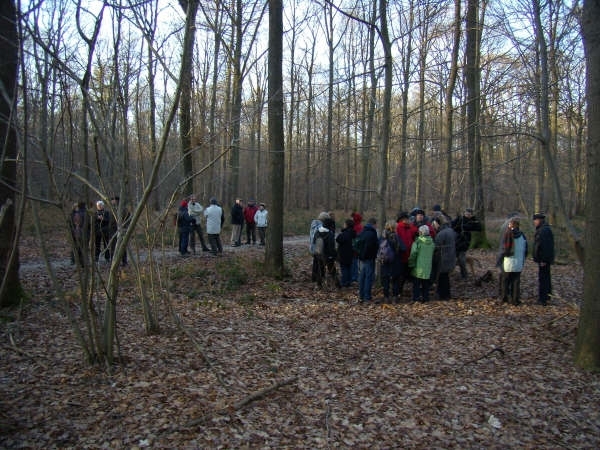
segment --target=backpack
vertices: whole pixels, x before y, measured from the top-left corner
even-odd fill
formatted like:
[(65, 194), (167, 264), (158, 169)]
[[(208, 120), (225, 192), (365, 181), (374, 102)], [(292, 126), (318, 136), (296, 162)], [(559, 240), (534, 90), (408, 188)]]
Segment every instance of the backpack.
[(360, 255), (364, 246), (364, 242), (365, 244), (364, 238), (362, 238), (360, 234), (352, 240), (352, 247), (354, 252), (358, 255)]
[(394, 261), (395, 257), (395, 252), (393, 247), (390, 243), (387, 238), (383, 238), (380, 243), (377, 255), (377, 260), (382, 264), (388, 264)]

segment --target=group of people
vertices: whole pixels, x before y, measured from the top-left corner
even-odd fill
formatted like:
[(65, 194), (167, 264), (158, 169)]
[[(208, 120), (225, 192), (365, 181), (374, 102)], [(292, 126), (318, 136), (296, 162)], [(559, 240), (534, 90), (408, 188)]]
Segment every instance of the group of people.
[[(115, 215), (119, 210), (119, 196), (113, 196), (111, 200), (111, 210), (107, 209), (103, 200), (96, 201), (94, 210), (89, 213), (85, 202), (79, 202), (73, 205), (70, 218), (70, 226), (73, 243), (73, 250), (71, 254), (71, 264), (85, 265), (88, 246), (91, 238), (93, 239), (93, 253), (95, 262), (99, 262), (100, 256), (104, 256), (105, 261), (110, 262), (114, 256), (119, 225), (123, 231), (128, 225), (130, 220), (130, 212), (124, 207), (120, 223), (116, 219)], [(125, 251), (120, 264), (124, 266), (128, 265), (127, 252)]]
[(260, 245), (264, 246), (266, 242), (266, 231), (268, 224), (268, 213), (265, 203), (257, 203), (251, 199), (245, 206), (244, 200), (240, 198), (236, 198), (235, 203), (232, 208), (231, 213), (231, 221), (232, 225), (231, 242), (231, 246), (238, 246), (242, 245), (242, 237), (244, 226), (246, 230), (246, 238), (245, 245), (256, 244), (257, 240), (257, 232)]
[[(195, 237), (198, 236), (203, 251), (210, 252), (215, 256), (223, 253), (223, 245), (220, 237), (225, 220), (224, 210), (215, 197), (211, 198), (209, 205), (205, 210), (192, 194), (181, 201), (176, 217), (176, 222), (179, 241), (178, 245), (179, 253), (183, 256), (196, 253)], [(231, 222), (232, 226), (231, 241), (232, 246), (242, 246), (242, 233), (245, 225), (247, 238), (245, 244), (256, 244), (258, 231), (259, 245), (265, 245), (266, 231), (268, 223), (268, 213), (263, 202), (258, 204), (251, 199), (246, 206), (241, 198), (237, 198), (231, 209)], [(208, 246), (203, 236), (202, 215), (205, 219)]]
[[(412, 300), (418, 302), (430, 301), (430, 289), (434, 283), (436, 297), (441, 300), (451, 299), (450, 274), (458, 264), (462, 279), (467, 277), (466, 254), (471, 242), (471, 233), (482, 230), (481, 224), (471, 208), (467, 208), (453, 220), (439, 206), (435, 205), (429, 218), (421, 208), (400, 212), (395, 221), (388, 221), (378, 235), (376, 218), (370, 218), (363, 227), (361, 213), (355, 212), (345, 221), (342, 229), (336, 237), (336, 225), (331, 213), (323, 212), (311, 222), (309, 251), (313, 255), (312, 280), (320, 283), (328, 276), (334, 279), (338, 287), (349, 287), (354, 282), (358, 283), (359, 302), (364, 303), (372, 302), (372, 290), (378, 265), (383, 295), (383, 299), (376, 302), (398, 303), (406, 281), (412, 281)], [(520, 305), (520, 275), (527, 256), (527, 242), (519, 227), (519, 218), (514, 216), (506, 223), (501, 233), (498, 266), (500, 270), (500, 300)], [(536, 213), (533, 218), (536, 228), (533, 258), (539, 267), (539, 303), (545, 305), (551, 294), (550, 266), (554, 261), (554, 245), (552, 232), (543, 213)], [(338, 281), (336, 264), (339, 264), (341, 275)]]

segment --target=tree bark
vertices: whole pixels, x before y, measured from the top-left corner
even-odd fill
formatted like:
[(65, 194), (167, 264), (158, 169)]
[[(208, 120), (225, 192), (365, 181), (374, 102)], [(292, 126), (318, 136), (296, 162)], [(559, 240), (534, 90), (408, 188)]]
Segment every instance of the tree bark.
[(189, 15), (190, 20), (186, 20), (186, 24), (191, 24), (190, 30), (185, 30), (185, 34), (190, 33), (192, 38), (184, 43), (190, 47), (184, 50), (183, 54), (188, 56), (182, 62), (184, 69), (182, 83), (182, 94), (180, 104), (180, 141), (183, 164), (183, 177), (188, 180), (184, 186), (183, 190), (186, 195), (192, 194), (193, 190), (193, 158), (191, 134), (192, 130), (191, 119), (192, 121), (192, 110), (191, 103), (192, 97), (193, 61), (193, 53), (195, 30), (195, 19), (198, 8), (198, 0), (180, 0), (180, 4), (186, 14), (186, 19)]
[(269, 218), (269, 232), (267, 236), (265, 255), (265, 264), (269, 272), (276, 276), (283, 276), (284, 271), (283, 250), (283, 219), (285, 175), (284, 128), (283, 75), (282, 67), (283, 49), (283, 6), (281, 0), (269, 0), (269, 37), (268, 70), (269, 74), (268, 87), (268, 124), (270, 180), (272, 199)]
[(600, 246), (600, 236), (597, 231), (600, 224), (600, 211), (595, 204), (600, 195), (600, 28), (598, 24), (600, 17), (600, 0), (586, 0), (583, 7), (582, 22), (583, 41), (587, 63), (587, 86), (586, 91), (589, 123), (586, 149), (587, 155), (587, 181), (585, 248), (587, 248), (584, 259), (584, 298), (581, 310), (575, 352), (575, 363), (580, 367), (596, 371), (600, 370), (600, 254), (597, 250)]
[(0, 173), (3, 181), (0, 185), (0, 271), (2, 278), (0, 289), (0, 306), (8, 306), (20, 303), (22, 295), (19, 273), (19, 251), (15, 215), (17, 172), (16, 159), (18, 151), (17, 137), (15, 128), (17, 97), (18, 43), (16, 21), (16, 9), (13, 0), (0, 2), (0, 60), (0, 85), (2, 89), (0, 97), (0, 141), (2, 158)]

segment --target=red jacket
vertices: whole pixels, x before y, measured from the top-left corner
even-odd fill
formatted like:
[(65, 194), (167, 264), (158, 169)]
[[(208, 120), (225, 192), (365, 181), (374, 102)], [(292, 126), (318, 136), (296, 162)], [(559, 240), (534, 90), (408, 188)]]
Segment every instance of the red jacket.
[(352, 212), (351, 216), (354, 222), (354, 226), (353, 228), (356, 235), (357, 237), (363, 230), (362, 217), (360, 213), (356, 212)]
[(404, 263), (407, 263), (411, 250), (412, 245), (416, 238), (418, 234), (418, 229), (414, 224), (410, 223), (405, 223), (400, 220), (397, 224), (396, 231), (397, 234), (404, 244), (407, 250), (402, 255), (401, 261)]
[(258, 208), (256, 204), (252, 204), (245, 207), (243, 211), (244, 218), (246, 223), (250, 224), (254, 224), (255, 223), (254, 218), (254, 216)]

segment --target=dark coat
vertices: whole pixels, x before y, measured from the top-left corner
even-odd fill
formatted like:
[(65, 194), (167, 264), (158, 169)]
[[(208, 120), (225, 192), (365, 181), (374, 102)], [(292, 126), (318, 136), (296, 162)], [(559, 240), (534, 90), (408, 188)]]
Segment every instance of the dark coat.
[(555, 254), (553, 233), (549, 225), (544, 222), (537, 227), (535, 232), (534, 243), (533, 258), (535, 262), (539, 263), (554, 264)]
[(435, 244), (435, 249), (438, 265), (438, 269), (439, 273), (448, 273), (452, 271), (456, 264), (456, 233), (447, 225), (443, 225), (438, 232), (434, 240)]
[(468, 250), (471, 240), (471, 232), (476, 231), (481, 231), (482, 229), (480, 221), (474, 216), (468, 218), (463, 215), (459, 215), (452, 223), (452, 227), (456, 233), (456, 251), (462, 252)]
[(360, 260), (374, 260), (376, 259), (379, 246), (379, 242), (376, 229), (368, 222), (364, 227), (358, 238), (362, 240), (363, 242), (362, 248), (359, 257)]
[(189, 215), (187, 206), (180, 206), (178, 210), (177, 217), (177, 227), (180, 232), (191, 231), (192, 224), (195, 224), (195, 220)]
[(342, 266), (351, 266), (354, 256), (352, 242), (356, 235), (353, 227), (347, 227), (349, 228), (344, 228), (336, 238), (336, 241), (338, 245), (337, 252), (338, 250), (338, 260)]
[(244, 217), (243, 208), (240, 204), (236, 203), (235, 203), (232, 208), (231, 213), (231, 223), (237, 225), (243, 225), (244, 221)]

